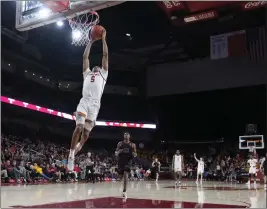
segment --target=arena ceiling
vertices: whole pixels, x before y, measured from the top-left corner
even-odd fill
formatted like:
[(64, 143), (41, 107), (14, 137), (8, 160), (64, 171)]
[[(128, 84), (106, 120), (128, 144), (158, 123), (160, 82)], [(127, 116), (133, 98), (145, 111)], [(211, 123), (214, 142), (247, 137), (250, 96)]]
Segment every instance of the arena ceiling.
[[(192, 8), (189, 4), (184, 4), (182, 10), (175, 8), (178, 1), (172, 1), (172, 11), (170, 14), (159, 4), (163, 2), (134, 2), (128, 2), (109, 8), (99, 11), (101, 24), (107, 29), (108, 39), (108, 43), (110, 51), (110, 67), (115, 70), (132, 71), (137, 72), (151, 65), (159, 63), (175, 61), (185, 61), (208, 56), (209, 52), (209, 37), (213, 34), (218, 34), (230, 31), (259, 26), (265, 23), (265, 11), (261, 8), (245, 11), (232, 2), (225, 4), (221, 2), (212, 2), (202, 2), (202, 6), (199, 10)], [(81, 71), (77, 70), (81, 66), (81, 58), (84, 48), (80, 47), (75, 47), (71, 45), (71, 31), (66, 21), (64, 28), (58, 28), (53, 24), (29, 31), (27, 43), (36, 46), (40, 51), (44, 65), (50, 67), (56, 67), (58, 72), (74, 74)], [(2, 2), (2, 25), (14, 30), (15, 22), (15, 2)], [(179, 21), (188, 15), (211, 10), (217, 12), (217, 18), (199, 21), (186, 24)], [(92, 49), (92, 63), (98, 63), (101, 59), (101, 41)], [(127, 33), (131, 34), (131, 37), (125, 35)], [(204, 6), (209, 3), (209, 7)]]

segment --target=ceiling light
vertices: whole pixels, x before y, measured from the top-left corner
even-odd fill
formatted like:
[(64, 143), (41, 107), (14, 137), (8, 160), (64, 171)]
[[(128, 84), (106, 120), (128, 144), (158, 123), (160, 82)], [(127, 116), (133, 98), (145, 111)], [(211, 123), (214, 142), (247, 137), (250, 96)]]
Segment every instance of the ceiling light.
[(42, 78), (42, 76), (39, 77)]
[(62, 27), (64, 24), (64, 22), (62, 21), (58, 21), (57, 24), (57, 26)]
[(27, 73), (27, 70), (24, 71)]
[(34, 72), (33, 75), (35, 75)]
[(9, 66), (11, 66), (10, 62), (8, 65)]
[(126, 36), (130, 37), (131, 35), (132, 34), (126, 33)]

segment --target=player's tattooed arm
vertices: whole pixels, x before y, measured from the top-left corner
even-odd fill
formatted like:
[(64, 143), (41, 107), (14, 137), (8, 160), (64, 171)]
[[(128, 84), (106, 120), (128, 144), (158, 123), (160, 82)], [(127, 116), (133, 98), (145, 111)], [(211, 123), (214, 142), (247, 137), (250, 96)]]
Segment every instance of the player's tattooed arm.
[(120, 149), (121, 145), (121, 143), (120, 141), (117, 145), (116, 152), (115, 150), (115, 155), (118, 156), (121, 152), (123, 150)]
[(94, 41), (89, 41), (89, 42), (86, 47), (83, 55), (83, 72), (85, 71), (90, 67), (89, 56), (91, 48), (91, 47)]
[(137, 155), (136, 144), (132, 143), (133, 151), (133, 156), (136, 157), (137, 157)]
[(103, 51), (102, 64), (102, 68), (107, 71), (108, 69), (108, 47), (106, 41), (106, 29), (105, 31), (104, 29), (102, 38), (103, 46)]

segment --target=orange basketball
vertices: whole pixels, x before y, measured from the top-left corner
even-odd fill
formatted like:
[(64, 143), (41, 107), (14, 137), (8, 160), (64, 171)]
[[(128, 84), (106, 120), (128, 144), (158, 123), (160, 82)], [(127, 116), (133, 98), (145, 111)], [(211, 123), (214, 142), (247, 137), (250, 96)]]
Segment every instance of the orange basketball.
[(93, 27), (91, 31), (91, 39), (94, 40), (98, 40), (102, 38), (104, 28), (102, 26), (98, 25), (97, 25)]

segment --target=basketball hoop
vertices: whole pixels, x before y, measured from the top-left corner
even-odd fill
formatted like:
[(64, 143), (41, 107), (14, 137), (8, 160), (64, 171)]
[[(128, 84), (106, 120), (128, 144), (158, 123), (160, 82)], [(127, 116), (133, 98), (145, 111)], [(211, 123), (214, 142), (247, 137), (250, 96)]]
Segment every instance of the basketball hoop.
[(69, 24), (72, 30), (72, 44), (76, 46), (82, 46), (87, 45), (90, 39), (90, 32), (93, 27), (99, 23), (99, 16), (97, 12), (93, 11), (91, 11), (91, 12), (77, 16), (74, 17), (69, 20)]
[(254, 152), (255, 148), (255, 146), (249, 146), (249, 152), (252, 152), (250, 153)]

